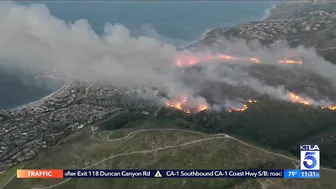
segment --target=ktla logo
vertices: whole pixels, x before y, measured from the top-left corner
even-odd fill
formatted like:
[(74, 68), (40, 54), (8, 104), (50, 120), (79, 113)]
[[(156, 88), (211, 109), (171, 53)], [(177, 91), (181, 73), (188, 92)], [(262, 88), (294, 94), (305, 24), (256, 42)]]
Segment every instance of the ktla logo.
[(320, 170), (320, 153), (318, 145), (301, 145), (300, 148), (301, 153), (300, 156), (300, 169), (303, 170)]

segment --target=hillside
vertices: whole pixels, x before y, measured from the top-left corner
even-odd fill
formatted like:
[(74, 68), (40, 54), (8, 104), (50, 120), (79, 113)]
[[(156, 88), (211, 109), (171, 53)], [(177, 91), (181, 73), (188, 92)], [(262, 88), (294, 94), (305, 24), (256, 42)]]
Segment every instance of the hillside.
[[(248, 105), (248, 109), (243, 112), (201, 112), (195, 115), (185, 116), (184, 119), (194, 123), (192, 126), (184, 126), (204, 132), (211, 133), (226, 133), (249, 140), (254, 143), (274, 149), (286, 151), (299, 157), (299, 144), (319, 144), (321, 148), (321, 164), (327, 166), (336, 167), (336, 152), (334, 147), (336, 144), (336, 117), (335, 119), (336, 112), (332, 111), (309, 107), (302, 105), (293, 104), (288, 102), (281, 102), (268, 99), (262, 99), (257, 103)], [(171, 110), (162, 110), (158, 116), (163, 118), (166, 117), (182, 117), (179, 112), (171, 113)]]
[[(175, 169), (248, 169), (295, 168), (296, 161), (282, 157), (276, 154), (268, 153), (257, 147), (252, 147), (225, 135), (202, 134), (189, 130), (180, 130), (178, 126), (191, 124), (184, 121), (172, 119), (163, 119), (157, 120), (150, 118), (148, 120), (129, 123), (130, 128), (115, 130), (100, 130), (92, 133), (91, 128), (87, 127), (69, 136), (54, 147), (46, 151), (36, 159), (25, 164), (25, 168), (52, 168), (77, 169)], [(15, 188), (20, 189), (36, 187), (41, 188), (57, 188), (68, 189), (79, 188), (83, 189), (90, 188), (131, 188), (197, 188), (202, 189), (206, 188), (219, 189), (248, 188), (255, 189), (268, 187), (276, 189), (293, 188), (332, 188), (336, 184), (334, 180), (336, 172), (322, 171), (321, 179), (315, 180), (257, 179), (138, 179), (72, 179), (68, 180), (46, 179), (14, 179), (1, 189), (10, 189)], [(4, 173), (9, 179), (10, 172)]]

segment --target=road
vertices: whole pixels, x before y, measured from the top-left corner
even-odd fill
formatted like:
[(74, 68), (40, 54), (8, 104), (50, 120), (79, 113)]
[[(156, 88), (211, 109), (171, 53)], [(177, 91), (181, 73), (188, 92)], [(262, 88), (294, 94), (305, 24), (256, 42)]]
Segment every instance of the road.
[[(300, 163), (300, 160), (296, 159), (297, 158), (287, 156), (282, 154), (270, 151), (257, 146), (252, 145), (245, 142), (234, 137), (224, 133), (212, 134), (208, 134), (190, 130), (180, 129), (171, 129), (163, 128), (161, 129), (144, 129), (133, 131), (128, 134), (124, 137), (115, 139), (100, 139), (95, 137), (91, 137), (94, 138), (96, 140), (112, 142), (118, 141), (125, 140), (134, 136), (138, 133), (142, 132), (155, 131), (180, 131), (198, 134), (201, 135), (220, 136), (224, 136), (224, 138), (226, 138), (234, 140), (239, 143), (243, 144), (247, 146), (263, 152), (278, 156), (295, 162)], [(336, 169), (321, 167), (322, 170), (335, 171), (336, 171)]]
[[(168, 146), (154, 149), (150, 150), (135, 151), (127, 153), (118, 154), (110, 156), (106, 158), (88, 166), (82, 169), (83, 170), (87, 169), (106, 161), (114, 158), (119, 157), (137, 154), (146, 154), (148, 153), (160, 151), (170, 149), (186, 146), (198, 143), (215, 139), (220, 139), (228, 137), (225, 135), (222, 136), (212, 137), (210, 138), (200, 139), (189, 142), (188, 142), (181, 144), (172, 146)], [(65, 183), (72, 179), (70, 178), (67, 179), (62, 181), (56, 184), (50, 186), (35, 188), (30, 188), (33, 189), (50, 189)]]
[(6, 183), (3, 184), (0, 189), (3, 189), (13, 178), (17, 175), (15, 174), (11, 176), (10, 179), (7, 180)]
[[(15, 178), (16, 174), (16, 173), (12, 175), (0, 188), (1, 189), (2, 189), (10, 182)], [(18, 168), (20, 169), (24, 168), (24, 166), (23, 164), (21, 167)]]
[[(113, 131), (108, 131), (110, 132), (105, 139), (99, 134), (102, 132), (108, 132), (106, 131), (101, 131), (98, 135), (103, 138), (98, 138), (94, 135), (98, 133), (92, 128), (92, 133), (91, 137), (95, 140), (110, 142), (113, 142), (125, 140), (135, 136), (137, 134), (142, 132), (157, 131), (179, 131), (193, 133), (206, 136), (211, 136), (208, 138), (200, 139), (173, 146), (168, 146), (150, 150), (136, 151), (131, 152), (127, 153), (117, 154), (106, 158), (84, 168), (82, 169), (84, 170), (101, 163), (107, 160), (119, 157), (130, 155), (138, 154), (142, 154), (160, 151), (175, 148), (181, 147), (198, 143), (211, 140), (217, 139), (221, 139), (225, 138), (235, 140), (235, 141), (255, 149), (263, 152), (281, 157), (292, 161), (295, 166), (298, 167), (300, 160), (281, 154), (264, 149), (260, 147), (249, 144), (245, 142), (234, 137), (224, 133), (212, 134), (203, 133), (195, 131), (182, 129), (168, 129), (170, 128), (146, 129), (136, 130), (131, 132), (124, 137), (115, 139), (108, 139), (108, 136), (112, 134)], [(50, 186), (38, 188), (31, 188), (34, 189), (44, 189), (53, 188), (66, 182), (72, 178), (69, 178), (58, 183)], [(0, 189), (3, 189), (16, 175), (15, 173)], [(321, 167), (322, 170), (324, 170), (336, 172), (336, 170), (329, 168)], [(116, 113), (107, 119), (110, 119), (124, 112), (121, 111)], [(298, 165), (295, 165), (294, 162), (298, 163)]]
[[(167, 129), (163, 128), (161, 129), (146, 129), (133, 131), (124, 137), (116, 139), (108, 139), (110, 140), (99, 139), (95, 137), (91, 137), (96, 140), (98, 140), (97, 139), (101, 141), (101, 140), (111, 142), (125, 140), (134, 136), (139, 133), (143, 132), (154, 131), (180, 131), (194, 133), (202, 135), (211, 136), (211, 137), (192, 141), (180, 144), (179, 145), (169, 146), (159, 148), (148, 150), (135, 151), (127, 153), (116, 154), (108, 157), (88, 166), (82, 169), (83, 170), (87, 169), (106, 161), (114, 158), (137, 154), (144, 154), (161, 151), (169, 149), (177, 148), (195, 144), (206, 141), (225, 138), (234, 140), (240, 143), (260, 151), (270, 154), (282, 157), (289, 160), (296, 162), (300, 161), (295, 158), (286, 156), (275, 152), (269, 151), (264, 149), (247, 143), (231, 136), (223, 133), (215, 134), (208, 134), (190, 130), (178, 129)], [(70, 178), (67, 179), (53, 185), (47, 186), (46, 187), (32, 188), (30, 189), (50, 189), (65, 183), (72, 179)], [(336, 172), (336, 170), (335, 169), (325, 168), (321, 167), (322, 170), (326, 170)], [(91, 136), (94, 136), (94, 132), (93, 135)]]
[[(104, 121), (106, 121), (113, 118), (118, 115), (122, 113), (126, 113), (126, 111), (119, 111), (113, 114), (113, 115), (106, 118), (95, 123), (95, 125), (98, 125)], [(94, 129), (94, 126), (91, 126), (91, 129), (92, 133), (91, 137), (97, 140), (102, 140), (98, 138), (97, 139), (94, 135), (96, 134), (96, 129)]]
[[(178, 129), (160, 128), (156, 129), (146, 129), (136, 130), (131, 132), (124, 137), (115, 139), (107, 139), (108, 137), (114, 131), (108, 131), (110, 132), (107, 137), (106, 137), (102, 139), (96, 137), (93, 135), (97, 133), (93, 133), (92, 138), (96, 140), (103, 141), (112, 142), (124, 140), (130, 138), (134, 136), (138, 133), (152, 131), (181, 131), (186, 132), (193, 133), (201, 135), (206, 135), (227, 136), (227, 138), (231, 138), (231, 136), (229, 136), (226, 134), (218, 133), (220, 134), (208, 134), (195, 131), (190, 130)], [(102, 137), (99, 133), (97, 134), (101, 137)], [(105, 132), (107, 131), (103, 131), (101, 132)]]

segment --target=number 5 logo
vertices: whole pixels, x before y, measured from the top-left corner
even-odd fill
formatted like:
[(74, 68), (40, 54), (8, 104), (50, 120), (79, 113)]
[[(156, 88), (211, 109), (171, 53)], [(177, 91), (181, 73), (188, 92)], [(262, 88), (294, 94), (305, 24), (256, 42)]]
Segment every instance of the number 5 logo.
[[(305, 155), (303, 163), (304, 165), (307, 169), (311, 169), (315, 167), (317, 165), (317, 161), (314, 155), (315, 155), (315, 152), (306, 152)], [(310, 164), (308, 164), (308, 160), (309, 161), (313, 162)]]

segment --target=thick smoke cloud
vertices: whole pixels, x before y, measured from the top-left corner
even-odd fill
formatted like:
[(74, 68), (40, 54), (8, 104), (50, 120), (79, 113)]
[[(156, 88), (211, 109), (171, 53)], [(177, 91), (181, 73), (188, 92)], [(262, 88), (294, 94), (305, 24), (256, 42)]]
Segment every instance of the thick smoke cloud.
[[(141, 85), (147, 87), (158, 86), (163, 87), (170, 95), (175, 96), (185, 93), (196, 100), (204, 103), (205, 99), (196, 95), (196, 92), (202, 89), (188, 88), (174, 72), (176, 57), (185, 56), (201, 57), (209, 55), (211, 52), (190, 52), (186, 50), (177, 51), (175, 46), (162, 43), (152, 37), (131, 37), (129, 30), (120, 24), (113, 24), (107, 23), (104, 28), (104, 36), (98, 36), (92, 29), (86, 19), (80, 20), (73, 23), (68, 23), (52, 16), (46, 7), (40, 4), (34, 4), (30, 6), (24, 6), (6, 2), (0, 2), (0, 64), (8, 64), (12, 67), (32, 74), (49, 71), (56, 69), (58, 73), (66, 74), (71, 79), (79, 79), (91, 82), (101, 81), (110, 82), (125, 87)], [(227, 54), (245, 57), (257, 57), (262, 60), (264, 64), (278, 66), (289, 71), (298, 67), (291, 65), (277, 65), (277, 60), (295, 55), (304, 61), (304, 65), (297, 69), (316, 74), (334, 81), (336, 79), (335, 66), (316, 55), (314, 50), (301, 47), (292, 49), (285, 44), (276, 45), (271, 48), (262, 47), (258, 42), (247, 43), (241, 39), (222, 39), (221, 44), (211, 50)], [(203, 75), (197, 75), (200, 79), (220, 82), (235, 86), (248, 86), (257, 93), (264, 94), (282, 100), (288, 100), (287, 96), (288, 90), (282, 85), (271, 86), (260, 79), (251, 75), (248, 69), (243, 69), (250, 64), (242, 61), (237, 63), (243, 67), (234, 67), (224, 66), (224, 71), (219, 72), (216, 66), (205, 67)]]
[(163, 70), (169, 69), (173, 66), (174, 58), (176, 51), (174, 46), (162, 44), (152, 38), (147, 37), (131, 38), (130, 33), (126, 28), (121, 25), (115, 24), (105, 24), (105, 36), (97, 36), (86, 20), (79, 20), (73, 23), (67, 23), (51, 16), (47, 8), (43, 5), (34, 5), (27, 7), (16, 5), (9, 3), (1, 3), (0, 33), (0, 54), (1, 58), (17, 63), (17, 67), (31, 72), (49, 71), (54, 68), (59, 72), (74, 77), (79, 77), (88, 81), (101, 80), (114, 80), (125, 85), (136, 83), (150, 83), (154, 81), (163, 82), (161, 75)]

